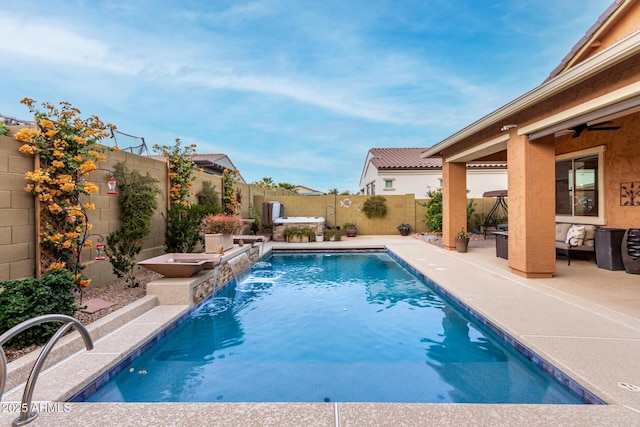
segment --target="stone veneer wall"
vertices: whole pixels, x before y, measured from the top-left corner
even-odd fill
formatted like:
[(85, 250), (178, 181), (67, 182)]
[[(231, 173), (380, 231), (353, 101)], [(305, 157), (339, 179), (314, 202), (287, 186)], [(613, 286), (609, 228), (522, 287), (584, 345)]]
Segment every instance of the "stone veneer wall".
[[(234, 278), (233, 272), (228, 262), (226, 261), (216, 267), (217, 269), (217, 273), (201, 283), (195, 285), (192, 290), (192, 303), (193, 305), (197, 304), (211, 295), (217, 290), (222, 288)], [(260, 246), (251, 247), (247, 252), (246, 252), (251, 265), (260, 260)]]

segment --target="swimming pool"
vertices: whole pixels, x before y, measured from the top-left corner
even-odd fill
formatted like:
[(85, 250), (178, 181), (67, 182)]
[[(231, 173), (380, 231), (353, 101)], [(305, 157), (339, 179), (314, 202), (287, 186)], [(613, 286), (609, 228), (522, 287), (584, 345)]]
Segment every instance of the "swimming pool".
[(480, 403), (583, 403), (581, 399), (503, 342), (484, 326), (453, 306), (421, 280), (411, 274), (385, 253), (274, 254), (267, 262), (254, 266), (251, 277), (238, 285), (229, 287), (195, 311), (191, 317), (84, 401), (125, 401), (129, 402), (192, 401), (248, 402), (285, 401), (303, 402), (326, 401)]

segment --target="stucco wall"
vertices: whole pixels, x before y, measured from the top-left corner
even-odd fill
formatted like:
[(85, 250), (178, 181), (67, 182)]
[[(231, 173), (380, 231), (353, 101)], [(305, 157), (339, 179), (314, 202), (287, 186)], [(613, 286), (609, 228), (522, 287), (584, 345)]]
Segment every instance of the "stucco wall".
[(640, 112), (632, 115), (616, 119), (614, 124), (621, 127), (618, 131), (584, 131), (579, 138), (572, 138), (571, 133), (556, 139), (556, 155), (574, 152), (585, 149), (603, 145), (607, 147), (604, 154), (605, 164), (604, 168), (605, 186), (603, 190), (605, 199), (605, 213), (606, 227), (621, 228), (640, 228), (640, 206), (622, 206), (620, 199), (620, 183), (635, 182), (640, 185), (640, 144), (637, 139), (640, 134)]
[[(385, 196), (392, 195), (414, 194), (418, 197), (425, 197), (428, 188), (436, 189), (441, 187), (442, 171), (438, 169), (436, 170), (417, 171), (393, 170), (380, 170), (375, 176), (369, 173), (367, 182), (375, 181), (376, 194)], [(506, 168), (504, 169), (467, 169), (467, 187), (469, 191), (468, 196), (474, 198), (481, 198), (485, 192), (497, 190), (506, 190), (508, 181)], [(393, 179), (393, 188), (388, 190), (385, 186), (385, 180)], [(370, 166), (369, 170), (377, 170)]]

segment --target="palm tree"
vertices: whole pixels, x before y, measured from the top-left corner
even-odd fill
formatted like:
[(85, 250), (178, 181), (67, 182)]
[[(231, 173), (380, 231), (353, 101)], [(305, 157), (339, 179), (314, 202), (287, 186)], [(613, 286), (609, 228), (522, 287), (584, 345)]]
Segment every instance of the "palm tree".
[(252, 183), (257, 186), (257, 187), (269, 189), (275, 188), (276, 186), (271, 177), (263, 177), (261, 181), (256, 181)]

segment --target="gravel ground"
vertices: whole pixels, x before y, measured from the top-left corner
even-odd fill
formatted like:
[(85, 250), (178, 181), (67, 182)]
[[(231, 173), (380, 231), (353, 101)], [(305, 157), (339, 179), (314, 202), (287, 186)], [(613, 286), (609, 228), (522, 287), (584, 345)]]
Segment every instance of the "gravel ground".
[[(140, 282), (140, 286), (133, 288), (129, 288), (125, 283), (124, 278), (114, 281), (107, 285), (94, 288), (90, 288), (84, 291), (82, 299), (85, 301), (93, 298), (97, 298), (114, 303), (111, 307), (99, 310), (91, 314), (82, 312), (81, 310), (77, 311), (74, 317), (84, 325), (91, 323), (145, 296), (146, 294), (146, 284), (163, 276), (150, 271), (146, 271), (136, 276)], [(18, 349), (7, 347), (4, 348), (8, 363), (38, 348), (35, 344), (24, 348)], [(76, 303), (79, 307), (83, 307), (78, 296)]]

